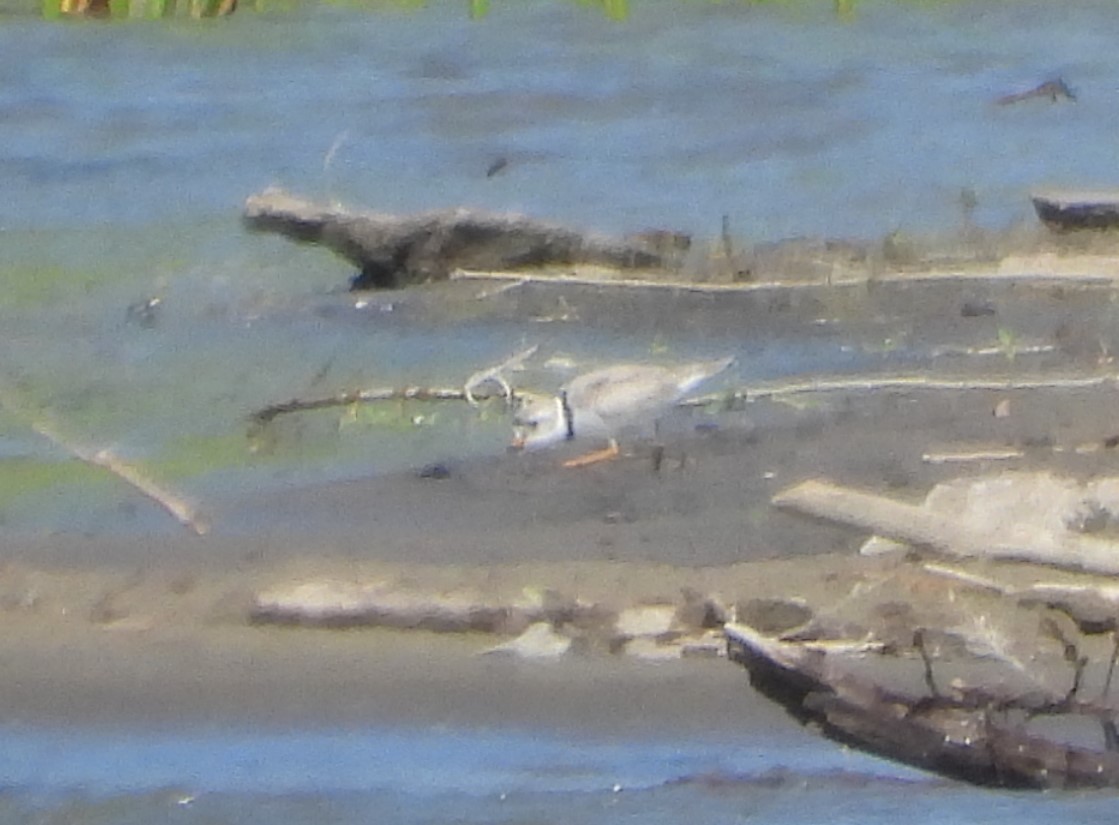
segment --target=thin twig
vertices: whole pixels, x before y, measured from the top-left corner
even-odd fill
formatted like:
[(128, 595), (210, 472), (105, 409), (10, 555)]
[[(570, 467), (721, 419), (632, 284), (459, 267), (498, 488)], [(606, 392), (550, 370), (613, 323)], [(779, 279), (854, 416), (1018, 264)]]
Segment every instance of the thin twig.
[[(1002, 391), (1041, 389), (1081, 389), (1119, 385), (1119, 375), (1110, 374), (1101, 376), (1022, 380), (936, 379), (921, 376), (868, 377), (839, 380), (818, 380), (757, 385), (682, 399), (676, 406), (690, 408), (745, 401), (774, 400), (805, 394), (844, 392), (868, 392), (902, 389), (941, 391), (993, 390)], [(468, 396), (476, 401), (499, 397), (508, 398), (506, 387), (502, 386), (500, 392), (474, 391), (481, 382), (473, 380), (493, 370), (484, 370), (468, 378), (469, 393), (463, 388), (417, 387), (378, 387), (344, 392), (329, 396), (306, 399), (295, 399), (266, 406), (253, 412), (249, 417), (258, 424), (267, 424), (280, 415), (355, 404), (405, 400), (431, 402), (468, 400)]]
[(935, 465), (1014, 460), (1022, 458), (1026, 455), (1023, 451), (1015, 449), (988, 449), (963, 452), (939, 452), (922, 454), (921, 459), (923, 463)]
[[(391, 401), (410, 401), (433, 402), (467, 400), (464, 388), (448, 388), (411, 386), (399, 388), (385, 387), (339, 393), (335, 395), (308, 399), (294, 399), (264, 407), (253, 412), (250, 417), (253, 422), (263, 425), (284, 414), (358, 404)], [(472, 393), (476, 401), (505, 396), (501, 391), (483, 391)]]
[(911, 389), (920, 390), (955, 391), (983, 390), (1008, 391), (1043, 389), (1087, 389), (1119, 385), (1119, 373), (1093, 376), (1071, 376), (1040, 379), (942, 379), (919, 376), (856, 377), (845, 379), (821, 379), (783, 383), (763, 384), (731, 392), (714, 393), (682, 400), (680, 406), (703, 406), (727, 400), (746, 400), (779, 399), (795, 395), (838, 392), (864, 392)]
[(1109, 693), (1116, 666), (1117, 660), (1119, 660), (1119, 635), (1113, 629), (1112, 633), (1113, 639), (1113, 649), (1109, 661), (1105, 682), (1101, 694), (1101, 702), (1106, 700)]
[(141, 473), (135, 466), (125, 462), (107, 449), (103, 449), (85, 457), (77, 452), (73, 453), (87, 462), (105, 469), (132, 486), (140, 492), (160, 505), (178, 521), (200, 536), (209, 532), (210, 526), (209, 521), (200, 515), (192, 504), (183, 497), (159, 485), (155, 481)]
[(1007, 595), (1011, 593), (1011, 588), (992, 579), (950, 566), (938, 563), (929, 562), (921, 565), (924, 572), (978, 589), (989, 591), (1002, 595)]
[[(266, 425), (280, 415), (356, 404), (392, 401), (410, 401), (433, 402), (464, 400), (472, 406), (477, 406), (478, 401), (501, 397), (511, 404), (516, 394), (502, 373), (521, 368), (526, 360), (536, 353), (539, 345), (534, 345), (514, 354), (497, 365), (477, 371), (467, 378), (462, 388), (408, 386), (400, 388), (380, 387), (338, 393), (333, 395), (304, 399), (297, 398), (260, 408), (250, 415), (250, 420), (259, 425)], [(501, 392), (477, 389), (490, 381), (497, 384)]]
[(480, 370), (469, 376), (464, 385), (463, 392), (465, 400), (472, 406), (479, 405), (472, 391), (488, 382), (497, 383), (502, 390), (507, 404), (512, 404), (514, 395), (512, 388), (504, 376), (505, 371), (521, 369), (525, 361), (537, 352), (539, 345), (533, 345), (511, 356), (495, 366)]
[(923, 662), (924, 668), (924, 679), (932, 698), (939, 698), (941, 695), (934, 677), (931, 658), (926, 648), (923, 628), (918, 628), (913, 635), (913, 644), (919, 653)]
[[(754, 292), (778, 289), (787, 291), (802, 290), (808, 291), (820, 289), (821, 284), (784, 281), (720, 283), (700, 283), (684, 280), (543, 274), (537, 274), (524, 271), (493, 271), (457, 269), (449, 273), (449, 280), (486, 281), (520, 281), (523, 285), (613, 287), (627, 289), (668, 289), (693, 293)], [(873, 279), (876, 284), (899, 282), (915, 284), (932, 281), (938, 282), (976, 278), (976, 271), (961, 268), (957, 270), (931, 270), (918, 272), (883, 273)], [(981, 272), (985, 281), (1000, 282), (1012, 279), (1016, 281), (1051, 281), (1055, 276), (1041, 272), (1007, 270)], [(1115, 280), (1112, 276), (1093, 274), (1067, 277), (1070, 283), (1108, 284)], [(869, 279), (866, 275), (855, 275), (839, 279), (833, 278), (828, 287), (865, 285)]]

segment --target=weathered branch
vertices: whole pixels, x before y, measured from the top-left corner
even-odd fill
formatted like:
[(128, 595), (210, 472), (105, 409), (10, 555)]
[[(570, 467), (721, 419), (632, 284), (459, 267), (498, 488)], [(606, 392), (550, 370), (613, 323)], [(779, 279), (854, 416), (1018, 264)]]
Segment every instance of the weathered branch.
[[(509, 404), (514, 400), (514, 391), (503, 375), (506, 371), (519, 369), (537, 350), (538, 346), (534, 345), (513, 355), (494, 366), (477, 371), (467, 378), (462, 388), (387, 387), (343, 392), (334, 395), (307, 399), (295, 399), (267, 406), (252, 413), (250, 419), (258, 425), (266, 425), (279, 415), (284, 414), (358, 404), (389, 401), (423, 401), (427, 402), (464, 400), (475, 407), (478, 401), (502, 396)], [(488, 383), (496, 384), (500, 392), (478, 389)]]
[(1026, 535), (1015, 535), (1013, 530), (980, 529), (962, 522), (956, 514), (943, 514), (918, 506), (812, 479), (774, 497), (774, 504), (818, 517), (854, 526), (884, 537), (954, 556), (996, 558), (1037, 563), (1114, 575), (1119, 573), (1119, 548), (1115, 543), (1073, 534), (1053, 538), (1034, 544)]
[(1083, 389), (1119, 385), (1119, 375), (1108, 375), (1055, 377), (1043, 379), (942, 379), (923, 376), (898, 376), (819, 380), (775, 384), (752, 388), (749, 395), (751, 399), (774, 398), (808, 393), (835, 392), (872, 391), (900, 389), (945, 390), (953, 391), (972, 390), (990, 390), (1005, 391), (1039, 389)]
[(79, 460), (107, 471), (156, 503), (183, 525), (201, 536), (209, 531), (210, 524), (185, 497), (162, 486), (143, 473), (135, 466), (121, 459), (108, 449), (94, 449), (78, 444), (61, 434), (57, 426), (51, 423), (42, 414), (31, 418), (13, 403), (11, 390), (0, 392), (0, 406), (16, 416), (24, 419), (31, 430)]
[[(899, 376), (884, 378), (854, 378), (845, 380), (796, 382), (765, 384), (690, 397), (677, 402), (680, 408), (701, 407), (738, 401), (773, 399), (816, 393), (878, 391), (895, 389), (944, 390), (991, 390), (1070, 389), (1106, 386), (1119, 383), (1119, 375), (1087, 377), (1074, 376), (1041, 380), (1024, 380), (932, 379), (920, 376)], [(250, 417), (259, 424), (267, 424), (279, 415), (363, 403), (406, 400), (422, 401), (485, 400), (496, 397), (510, 397), (506, 386), (500, 386), (501, 392), (475, 391), (492, 372), (514, 369), (525, 354), (520, 353), (497, 367), (481, 370), (470, 377), (463, 388), (381, 387), (341, 392), (330, 396), (306, 399), (297, 398), (264, 407), (252, 413)], [(1012, 451), (995, 453), (987, 451), (973, 455), (974, 459), (1010, 458), (1017, 457)], [(951, 460), (936, 454), (928, 454), (929, 463)]]
[(251, 616), (253, 622), (333, 627), (376, 626), (449, 632), (483, 631), (488, 632), (508, 632), (510, 628), (519, 630), (545, 616), (543, 609), (528, 607), (520, 610), (511, 606), (463, 596), (442, 596), (389, 589), (380, 583), (362, 584), (326, 580), (309, 582), (259, 593), (255, 598)]
[(980, 785), (1010, 788), (1086, 788), (1119, 787), (1119, 757), (1107, 741), (1100, 751), (1030, 734), (1003, 716), (1006, 710), (1093, 716), (1102, 722), (1105, 738), (1115, 728), (1109, 710), (1076, 701), (1074, 697), (1041, 697), (1040, 711), (1029, 696), (1007, 699), (979, 687), (956, 691), (952, 695), (911, 697), (845, 671), (834, 657), (810, 646), (768, 638), (745, 624), (726, 625), (729, 658), (749, 670), (751, 684), (763, 695), (779, 704), (802, 723), (811, 724), (828, 739), (936, 773)]
[(619, 268), (660, 268), (669, 264), (668, 256), (657, 251), (651, 242), (638, 239), (631, 241), (588, 234), (521, 216), (492, 214), (464, 209), (449, 210), (404, 216), (352, 211), (336, 205), (317, 204), (274, 188), (246, 199), (244, 221), (252, 229), (277, 232), (297, 241), (322, 244), (357, 266), (361, 273), (352, 282), (353, 289), (393, 288), (446, 279), (454, 269), (521, 270), (534, 267), (596, 264)]
[[(729, 393), (725, 391), (693, 397), (679, 402), (679, 406), (704, 406), (726, 400), (779, 400), (784, 398), (821, 393), (868, 392), (896, 390), (949, 391), (1017, 391), (1055, 389), (1084, 389), (1119, 386), (1119, 375), (1108, 374), (1091, 376), (1072, 375), (1042, 379), (988, 379), (970, 378), (956, 379), (934, 378), (920, 375), (906, 376), (867, 377), (768, 383), (756, 385)], [(930, 462), (935, 463), (938, 456), (930, 454)], [(1000, 458), (1013, 457), (1005, 455), (992, 456)]]
[[(159, 505), (170, 514), (181, 524), (199, 535), (203, 535), (209, 532), (210, 522), (198, 512), (195, 505), (182, 496), (164, 487), (142, 473), (137, 467), (122, 460), (107, 449), (87, 453), (68, 446), (76, 457), (107, 470)], [(54, 440), (61, 446), (65, 446), (62, 441)]]
[(1099, 230), (1119, 228), (1119, 191), (1084, 191), (1070, 190), (1032, 193), (1031, 199), (1040, 220), (1049, 228), (1060, 231), (1095, 229)]
[[(250, 414), (250, 420), (255, 424), (266, 425), (280, 415), (357, 404), (392, 401), (415, 401), (424, 402), (467, 401), (467, 391), (463, 388), (413, 387), (396, 388), (386, 387), (344, 392), (333, 395), (306, 399), (293, 399), (261, 408)], [(496, 390), (472, 390), (470, 395), (475, 401), (506, 397), (500, 388)]]

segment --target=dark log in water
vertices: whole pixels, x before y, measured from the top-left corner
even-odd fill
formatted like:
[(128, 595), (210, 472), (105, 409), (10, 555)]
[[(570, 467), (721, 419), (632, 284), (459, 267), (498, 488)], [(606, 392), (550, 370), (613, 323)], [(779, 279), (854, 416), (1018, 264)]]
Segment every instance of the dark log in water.
[[(752, 686), (805, 724), (813, 724), (827, 738), (895, 761), (982, 786), (1025, 789), (1119, 788), (1119, 754), (1108, 745), (1115, 740), (1113, 718), (1108, 710), (1076, 702), (1070, 697), (1004, 697), (977, 687), (949, 695), (907, 696), (846, 672), (824, 650), (766, 637), (747, 625), (726, 625), (729, 658), (748, 669)], [(1022, 716), (1077, 714), (1098, 718), (1104, 747), (1096, 750), (1026, 733), (1012, 712)]]
[(1119, 229), (1119, 190), (1101, 191), (1057, 191), (1032, 194), (1031, 199), (1040, 220), (1049, 228), (1062, 231), (1093, 229)]
[(1077, 102), (1077, 96), (1062, 78), (1058, 77), (1042, 83), (1034, 88), (1021, 92), (1004, 95), (996, 99), (995, 104), (1004, 106), (1019, 103), (1030, 100), (1047, 100), (1053, 104), (1061, 100)]
[(671, 263), (652, 241), (637, 239), (630, 241), (596, 236), (519, 216), (489, 214), (465, 209), (458, 209), (404, 216), (349, 211), (341, 207), (318, 204), (276, 190), (268, 190), (247, 200), (243, 219), (251, 229), (277, 232), (298, 241), (322, 244), (354, 264), (361, 271), (352, 282), (353, 289), (393, 288), (446, 279), (454, 269), (513, 270), (537, 267), (590, 264), (621, 268), (663, 268)]

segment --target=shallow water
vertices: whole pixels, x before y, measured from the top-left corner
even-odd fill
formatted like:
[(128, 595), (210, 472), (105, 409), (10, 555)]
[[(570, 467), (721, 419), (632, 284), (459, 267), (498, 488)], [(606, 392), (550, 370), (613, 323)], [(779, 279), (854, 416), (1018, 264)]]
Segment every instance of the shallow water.
[(537, 732), (466, 730), (363, 730), (279, 733), (228, 732), (95, 734), (4, 729), (5, 754), (0, 761), (0, 822), (257, 822), (281, 825), (383, 821), (397, 823), (587, 823), (642, 822), (891, 823), (902, 817), (919, 824), (955, 821), (1095, 822), (1114, 809), (1114, 798), (1104, 794), (1020, 794), (988, 792), (934, 779), (797, 735), (786, 740), (652, 739), (618, 741), (570, 738)]
[[(0, 520), (17, 529), (172, 529), (164, 516), (31, 432), (44, 421), (76, 445), (111, 448), (158, 479), (203, 502), (233, 492), (418, 466), (448, 455), (493, 453), (508, 441), (508, 421), (501, 413), (391, 406), (304, 417), (258, 451), (245, 435), (247, 412), (271, 402), (370, 385), (450, 384), (532, 342), (542, 346), (531, 381), (553, 388), (571, 373), (542, 366), (554, 355), (578, 364), (741, 355), (730, 384), (797, 374), (936, 366), (886, 328), (880, 341), (788, 341), (772, 346), (675, 327), (584, 327), (557, 308), (545, 318), (494, 321), (483, 308), (447, 315), (409, 309), (409, 297), (385, 298), (358, 312), (343, 292), (351, 271), (329, 254), (242, 231), (237, 214), (245, 196), (271, 184), (392, 212), (466, 204), (515, 211), (614, 232), (668, 225), (714, 238), (724, 213), (744, 243), (806, 234), (876, 238), (895, 229), (930, 233), (959, 227), (961, 188), (976, 190), (978, 223), (996, 229), (1029, 218), (1026, 191), (1043, 183), (1098, 184), (1116, 160), (1115, 52), (1104, 38), (1114, 11), (1107, 2), (861, 3), (854, 18), (837, 17), (830, 6), (662, 2), (634, 6), (626, 22), (610, 22), (600, 11), (565, 2), (494, 4), (485, 20), (470, 22), (461, 3), (386, 13), (315, 3), (207, 22), (53, 23), (29, 14), (9, 15), (0, 31), (0, 166), (7, 197), (0, 198), (2, 383)], [(991, 100), (1060, 74), (1078, 91), (1078, 102), (995, 107)], [(502, 174), (484, 174), (497, 156), (509, 159)]]

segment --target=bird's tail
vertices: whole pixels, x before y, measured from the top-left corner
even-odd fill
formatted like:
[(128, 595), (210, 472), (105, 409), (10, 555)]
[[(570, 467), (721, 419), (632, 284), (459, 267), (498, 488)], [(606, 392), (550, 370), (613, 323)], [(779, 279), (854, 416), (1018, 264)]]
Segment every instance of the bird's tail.
[(680, 383), (681, 391), (685, 393), (690, 392), (706, 381), (723, 372), (735, 364), (736, 360), (733, 356), (717, 360), (695, 363)]

